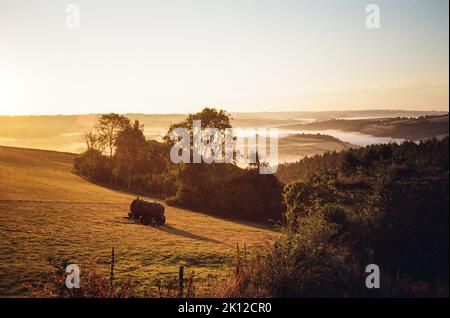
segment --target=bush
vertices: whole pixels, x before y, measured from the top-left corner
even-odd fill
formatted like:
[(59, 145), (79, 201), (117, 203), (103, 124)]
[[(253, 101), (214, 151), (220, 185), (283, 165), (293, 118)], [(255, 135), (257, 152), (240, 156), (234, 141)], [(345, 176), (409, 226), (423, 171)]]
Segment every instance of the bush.
[(111, 162), (108, 157), (104, 156), (99, 151), (90, 149), (86, 151), (79, 156), (74, 159), (74, 165), (73, 167), (76, 174), (84, 176), (93, 181), (102, 182), (109, 182), (111, 178), (112, 167)]
[(305, 217), (296, 231), (284, 231), (281, 237), (270, 247), (265, 252), (241, 267), (238, 274), (226, 282), (218, 294), (223, 297), (343, 297), (348, 291), (351, 269), (345, 262), (346, 251), (334, 246), (329, 242), (336, 232), (336, 227), (321, 218)]
[(257, 169), (243, 169), (231, 164), (203, 164), (189, 165), (181, 165), (177, 176), (178, 190), (175, 196), (166, 202), (224, 217), (260, 222), (281, 221), (284, 208), (281, 202), (282, 198), (282, 187), (274, 175), (260, 175)]

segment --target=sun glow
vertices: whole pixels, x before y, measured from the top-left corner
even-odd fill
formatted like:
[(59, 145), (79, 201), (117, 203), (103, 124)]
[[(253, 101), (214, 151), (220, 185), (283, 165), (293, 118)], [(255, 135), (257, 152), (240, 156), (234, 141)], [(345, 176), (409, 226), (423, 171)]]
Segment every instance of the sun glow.
[(2, 111), (2, 114), (11, 115), (15, 114), (15, 107), (17, 103), (18, 93), (19, 89), (18, 88), (18, 78), (16, 72), (9, 68), (5, 65), (0, 65), (0, 107)]
[(358, 0), (329, 1), (326, 5), (306, 0), (246, 1), (231, 0), (227, 1), (137, 1), (132, 5), (122, 2), (80, 0), (81, 27), (75, 30), (67, 27), (63, 4), (57, 1), (38, 2), (0, 1), (0, 114), (31, 115), (45, 114), (128, 113), (183, 113), (200, 111), (204, 106), (213, 106), (233, 112), (381, 109), (448, 110), (448, 0), (424, 2), (410, 1), (402, 5), (392, 0), (382, 6), (380, 29), (367, 29), (365, 6)]

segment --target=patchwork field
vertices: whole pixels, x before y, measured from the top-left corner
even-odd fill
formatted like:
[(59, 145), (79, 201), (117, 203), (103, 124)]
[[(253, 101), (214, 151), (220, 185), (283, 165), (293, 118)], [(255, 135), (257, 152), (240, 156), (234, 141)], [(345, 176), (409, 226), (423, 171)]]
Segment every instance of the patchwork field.
[(111, 248), (115, 247), (116, 261), (115, 274), (118, 279), (127, 277), (139, 280), (143, 287), (152, 285), (156, 279), (168, 279), (175, 276), (180, 265), (185, 265), (195, 272), (194, 281), (202, 282), (211, 277), (223, 277), (230, 272), (236, 250), (236, 243), (247, 246), (248, 253), (255, 253), (276, 235), (274, 231), (247, 223), (225, 220), (182, 209), (170, 207), (166, 208), (167, 225), (157, 228), (136, 224), (126, 218), (132, 196), (100, 187), (71, 174), (73, 154), (36, 150), (0, 147), (0, 296), (25, 295), (28, 291), (24, 284), (45, 281), (54, 269), (53, 264), (67, 262), (79, 264), (82, 271), (84, 266), (92, 264), (105, 273), (109, 270)]

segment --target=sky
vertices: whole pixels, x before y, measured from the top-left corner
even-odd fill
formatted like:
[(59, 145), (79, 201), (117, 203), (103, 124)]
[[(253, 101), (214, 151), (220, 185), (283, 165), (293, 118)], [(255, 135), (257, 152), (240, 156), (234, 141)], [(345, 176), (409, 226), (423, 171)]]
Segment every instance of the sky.
[[(107, 1), (101, 0), (0, 0), (0, 115), (106, 113), (180, 113), (195, 112), (206, 106), (222, 108), (232, 112), (382, 109), (434, 110), (449, 110), (449, 33), (448, 0), (220, 0)], [(377, 4), (380, 10), (380, 28), (371, 29), (366, 26), (366, 6), (370, 3)], [(73, 3), (80, 8), (80, 28), (67, 28), (67, 5)]]

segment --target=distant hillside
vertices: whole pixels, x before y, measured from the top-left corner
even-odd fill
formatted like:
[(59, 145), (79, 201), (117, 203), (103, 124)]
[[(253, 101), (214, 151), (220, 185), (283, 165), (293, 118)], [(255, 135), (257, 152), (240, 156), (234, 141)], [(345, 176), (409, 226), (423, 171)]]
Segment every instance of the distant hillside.
[[(0, 116), (0, 145), (74, 152), (79, 153), (83, 148), (81, 133), (92, 128), (98, 120), (99, 114), (87, 114), (85, 115), (33, 116)], [(231, 113), (233, 127), (247, 128), (270, 127), (301, 124), (313, 120), (329, 120), (333, 118), (356, 118), (407, 117), (411, 116), (415, 117), (429, 115), (441, 115), (447, 113), (430, 111), (426, 112), (397, 110), (366, 110), (362, 111), (303, 112), (271, 112), (249, 113)], [(145, 127), (146, 138), (159, 140), (171, 124), (181, 121), (185, 118), (186, 114), (124, 114), (132, 120), (138, 119)]]
[(412, 140), (421, 140), (436, 137), (443, 137), (449, 134), (449, 116), (448, 115), (430, 116), (424, 116), (416, 118), (405, 118), (401, 117), (391, 118), (365, 119), (356, 119), (352, 120), (336, 119), (314, 122), (306, 124), (297, 124), (284, 126), (284, 128), (308, 130), (318, 130), (337, 129), (345, 131), (351, 131), (381, 137), (385, 137), (398, 138)]
[(324, 173), (341, 173), (351, 165), (355, 170), (359, 167), (365, 168), (375, 166), (379, 163), (392, 165), (401, 167), (407, 165), (412, 166), (419, 165), (431, 168), (438, 167), (448, 172), (448, 146), (449, 138), (448, 136), (440, 140), (434, 139), (423, 142), (405, 142), (399, 145), (394, 143), (375, 145), (346, 150), (341, 152), (330, 152), (302, 159), (297, 162), (282, 164), (278, 166), (277, 176), (280, 181), (285, 184), (298, 180), (306, 180), (314, 176)]
[(323, 154), (327, 152), (340, 151), (354, 147), (358, 147), (350, 144), (328, 135), (318, 134), (293, 134), (279, 139), (279, 143), (278, 147), (279, 153), (279, 162), (294, 162), (306, 157)]

